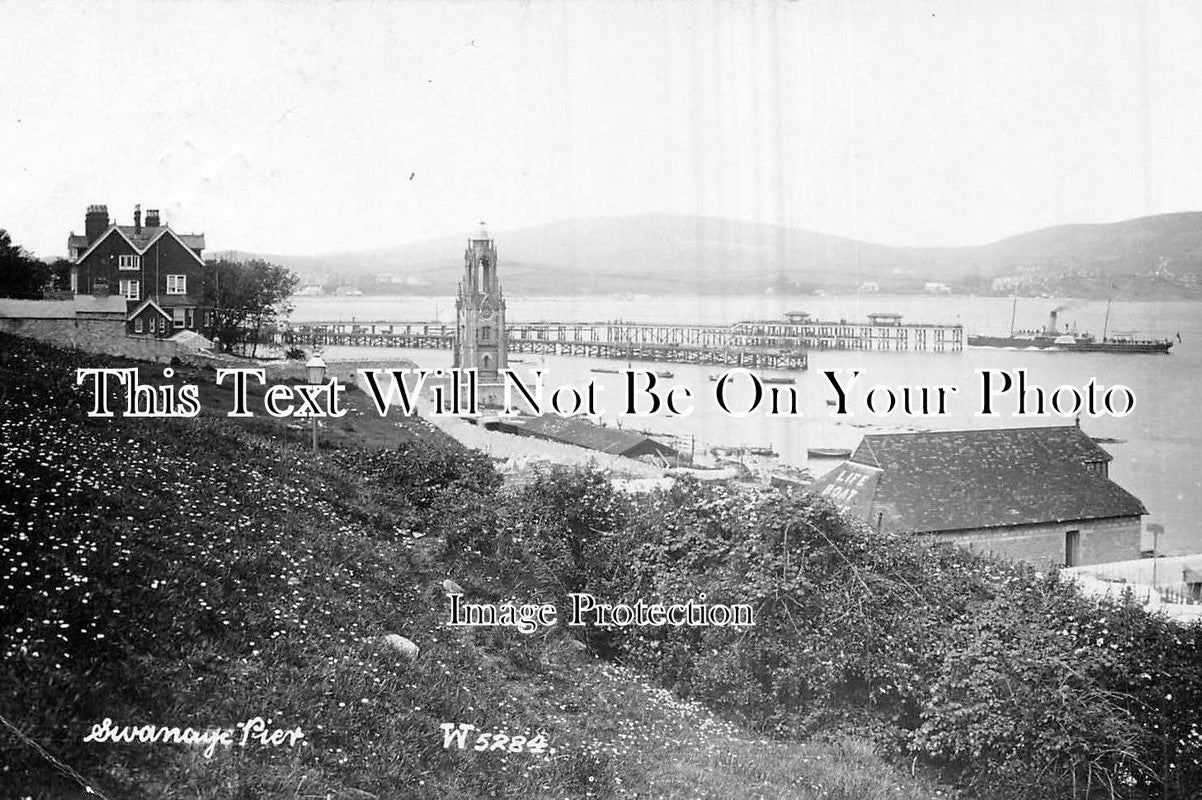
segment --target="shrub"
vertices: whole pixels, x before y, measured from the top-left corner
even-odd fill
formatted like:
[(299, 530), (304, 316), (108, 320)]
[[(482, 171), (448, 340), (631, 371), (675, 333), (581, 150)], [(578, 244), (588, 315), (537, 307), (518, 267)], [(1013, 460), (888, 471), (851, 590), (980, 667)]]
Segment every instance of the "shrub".
[(1116, 795), (1142, 768), (1137, 747), (1138, 727), (1118, 694), (1106, 690), (1098, 679), (1099, 658), (1094, 647), (1078, 647), (1073, 635), (1048, 624), (1056, 605), (1053, 596), (1065, 588), (1046, 583), (1033, 585), (1025, 596), (1004, 595), (975, 609), (972, 618), (953, 628), (952, 642), (923, 707), (923, 722), (914, 739), (915, 747), (941, 761), (954, 764), (977, 797), (1038, 799), (1050, 796), (1088, 796), (1095, 786)]

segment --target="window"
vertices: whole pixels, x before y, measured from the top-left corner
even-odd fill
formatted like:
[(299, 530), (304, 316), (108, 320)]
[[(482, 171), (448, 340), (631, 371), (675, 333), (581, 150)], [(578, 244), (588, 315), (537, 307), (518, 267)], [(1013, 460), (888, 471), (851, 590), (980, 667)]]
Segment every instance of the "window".
[(163, 317), (159, 316), (157, 325), (158, 333), (162, 334), (166, 332), (166, 322)]
[(138, 334), (144, 333), (144, 320), (140, 317), (134, 320), (134, 332)]
[(1066, 532), (1065, 537), (1065, 567), (1073, 567), (1078, 565), (1080, 561), (1080, 531), (1076, 530), (1071, 530)]
[(135, 301), (140, 300), (140, 281), (128, 279), (121, 279), (119, 283), (119, 292), (125, 299)]
[(118, 258), (118, 265), (120, 270), (136, 270), (141, 268), (141, 258), (137, 255), (120, 255)]
[(167, 274), (166, 293), (170, 295), (182, 295), (187, 293), (186, 284), (186, 276), (177, 274)]
[(172, 319), (174, 328), (182, 328), (185, 324), (185, 319), (184, 310), (181, 308), (172, 308)]
[(191, 308), (185, 308), (185, 327), (190, 329), (194, 328), (194, 310)]
[(484, 341), (488, 341), (491, 337), (491, 326), (483, 326), (481, 330), (481, 339)]

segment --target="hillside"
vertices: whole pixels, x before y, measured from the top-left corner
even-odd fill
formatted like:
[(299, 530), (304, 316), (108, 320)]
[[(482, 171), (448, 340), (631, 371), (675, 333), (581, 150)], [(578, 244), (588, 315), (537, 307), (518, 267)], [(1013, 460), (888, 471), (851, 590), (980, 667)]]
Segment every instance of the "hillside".
[[(1154, 216), (1109, 224), (1063, 225), (1017, 235), (990, 244), (968, 247), (892, 247), (782, 226), (700, 217), (644, 215), (557, 222), (519, 230), (495, 231), (508, 290), (526, 293), (804, 292), (819, 288), (848, 290), (870, 280), (886, 291), (920, 291), (927, 281), (947, 282), (960, 291), (986, 291), (994, 277), (1027, 276), (1029, 293), (1054, 292), (1063, 280), (1074, 289), (1109, 296), (1115, 284), (1131, 296), (1175, 296), (1196, 291), (1202, 271), (1202, 211)], [(309, 256), (265, 256), (311, 278), (337, 283), (357, 277), (366, 289), (380, 273), (396, 276), (392, 291), (443, 294), (453, 291), (461, 265), (464, 237), (443, 237), (390, 248)]]
[[(326, 450), (316, 458), (280, 424), (264, 419), (229, 420), (215, 410), (228, 400), (207, 392), (201, 418), (180, 420), (86, 420), (73, 369), (103, 362), (0, 335), (0, 570), (6, 585), (0, 600), (0, 748), (0, 797), (50, 798), (85, 796), (104, 798), (336, 798), (349, 800), (484, 797), (893, 798), (929, 800), (937, 795), (884, 764), (868, 744), (847, 739), (811, 745), (767, 740), (649, 684), (643, 676), (581, 651), (567, 635), (527, 637), (507, 629), (448, 631), (442, 584), (448, 573), (488, 597), (505, 587), (477, 568), (456, 565), (446, 549), (469, 500), (499, 488), (491, 466), (419, 422), (395, 421), (410, 431), (381, 450), (324, 432)], [(305, 737), (295, 746), (218, 746), (212, 754), (179, 744), (83, 742), (83, 735), (109, 717), (115, 725), (217, 728), (262, 716), (269, 730), (299, 728)], [(442, 722), (475, 724), (480, 730), (547, 738), (539, 752), (477, 752), (443, 747)], [(408, 636), (422, 648), (412, 661), (379, 642), (386, 632)], [(213, 380), (180, 367), (189, 380)]]
[[(73, 796), (86, 784), (98, 798), (315, 798), (580, 797), (907, 799), (1041, 800), (1056, 797), (1187, 800), (1202, 781), (1202, 728), (1189, 710), (1202, 705), (1202, 628), (1183, 629), (1131, 602), (1095, 602), (1052, 575), (851, 522), (819, 497), (761, 487), (682, 480), (645, 494), (626, 494), (598, 470), (553, 468), (505, 484), (486, 457), (447, 442), (421, 422), (398, 420), (404, 436), (358, 438), (368, 422), (354, 417), (324, 430), (325, 449), (316, 456), (279, 421), (227, 419), (222, 401), (190, 419), (89, 419), (74, 370), (104, 362), (0, 334), (0, 649), (1, 790), (34, 799)], [(555, 624), (525, 635), (509, 625), (448, 628), (448, 579), (473, 603), (567, 605), (570, 594), (583, 592), (607, 602), (738, 604), (754, 611), (754, 624)], [(195, 746), (157, 742), (85, 742), (83, 734), (103, 724), (221, 729), (261, 717), (268, 730), (303, 732), (301, 743)], [(462, 723), (507, 737), (508, 746), (456, 747), (441, 728)], [(211, 381), (213, 374), (179, 365), (190, 381)]]

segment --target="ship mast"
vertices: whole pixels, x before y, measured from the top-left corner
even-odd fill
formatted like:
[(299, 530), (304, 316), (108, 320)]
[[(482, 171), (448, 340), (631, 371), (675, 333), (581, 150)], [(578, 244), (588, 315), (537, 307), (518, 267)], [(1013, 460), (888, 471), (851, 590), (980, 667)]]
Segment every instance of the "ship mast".
[(1017, 301), (1017, 297), (1016, 292), (1013, 297), (1012, 312), (1012, 316), (1010, 328), (1010, 336), (1013, 337), (1014, 333), (1014, 328), (1015, 324)]
[(1104, 343), (1106, 340), (1107, 333), (1108, 327), (1108, 321), (1113, 300), (1112, 296), (1108, 301), (1104, 324), (1102, 340)]

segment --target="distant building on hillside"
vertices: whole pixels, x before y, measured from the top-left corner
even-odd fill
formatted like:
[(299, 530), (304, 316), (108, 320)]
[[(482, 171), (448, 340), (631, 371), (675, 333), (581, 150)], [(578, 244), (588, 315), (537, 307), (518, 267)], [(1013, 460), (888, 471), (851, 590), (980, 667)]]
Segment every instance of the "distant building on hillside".
[(1148, 512), (1140, 501), (1107, 477), (1111, 456), (1076, 426), (1060, 426), (867, 435), (848, 461), (814, 483), (812, 490), (877, 529), (908, 532), (1043, 566), (1077, 566), (1139, 558), (1142, 516)]
[(133, 225), (119, 225), (109, 219), (106, 205), (92, 205), (86, 210), (84, 235), (68, 234), (68, 252), (73, 263), (70, 287), (75, 295), (120, 296), (126, 301), (126, 333), (136, 335), (169, 336), (181, 330), (198, 331), (213, 324), (209, 309), (203, 307), (202, 294), (206, 270), (202, 255), (205, 243), (203, 234), (179, 234), (163, 223), (157, 210), (147, 210), (144, 225), (140, 206), (135, 207)]

